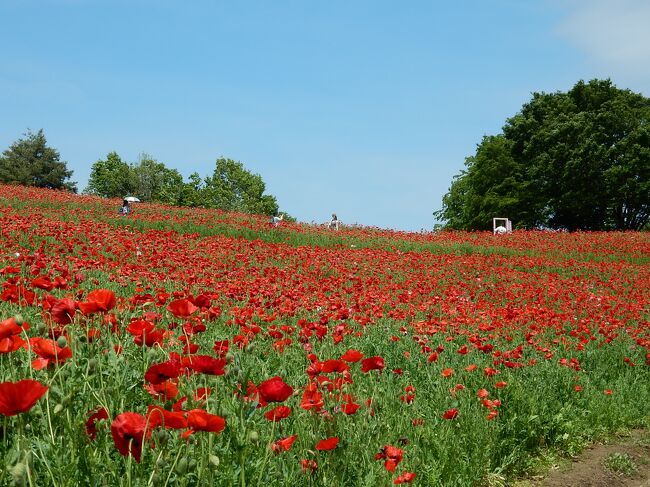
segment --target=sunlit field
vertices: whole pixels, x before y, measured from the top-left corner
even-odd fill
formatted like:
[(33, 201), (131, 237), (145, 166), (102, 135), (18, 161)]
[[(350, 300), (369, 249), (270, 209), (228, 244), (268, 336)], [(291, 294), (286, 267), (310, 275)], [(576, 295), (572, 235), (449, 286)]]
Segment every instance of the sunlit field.
[(0, 185), (0, 485), (61, 486), (152, 486), (243, 485), (384, 486), (398, 484), (454, 486), (497, 485), (526, 476), (545, 454), (575, 454), (586, 445), (617, 431), (649, 426), (650, 417), (650, 233), (565, 233), (517, 231), (508, 235), (451, 232), (409, 233), (359, 227), (330, 230), (322, 226), (285, 223), (274, 228), (265, 217), (138, 203), (127, 218), (117, 214), (120, 201)]

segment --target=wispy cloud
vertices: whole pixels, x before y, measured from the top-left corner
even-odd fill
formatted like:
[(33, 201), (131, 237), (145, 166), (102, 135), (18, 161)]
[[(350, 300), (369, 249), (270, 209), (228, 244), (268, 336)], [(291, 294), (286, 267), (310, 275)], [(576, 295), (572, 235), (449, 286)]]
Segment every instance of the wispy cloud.
[(610, 73), (612, 78), (621, 76), (650, 86), (650, 0), (575, 0), (564, 3), (569, 13), (558, 27), (558, 33), (585, 53), (596, 67)]

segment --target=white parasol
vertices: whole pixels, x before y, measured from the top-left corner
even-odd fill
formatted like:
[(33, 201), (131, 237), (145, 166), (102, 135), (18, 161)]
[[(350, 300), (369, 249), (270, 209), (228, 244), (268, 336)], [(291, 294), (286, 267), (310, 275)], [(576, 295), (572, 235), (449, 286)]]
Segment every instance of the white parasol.
[(124, 198), (125, 201), (132, 202), (140, 202), (140, 200), (136, 197), (132, 196), (128, 196)]

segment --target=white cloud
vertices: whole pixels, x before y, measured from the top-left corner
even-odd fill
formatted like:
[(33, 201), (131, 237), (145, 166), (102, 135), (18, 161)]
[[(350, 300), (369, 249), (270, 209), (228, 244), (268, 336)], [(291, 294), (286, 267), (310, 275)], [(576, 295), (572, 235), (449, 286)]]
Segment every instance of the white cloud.
[(558, 27), (558, 32), (586, 54), (595, 66), (609, 73), (612, 79), (621, 77), (650, 84), (650, 0), (575, 0), (564, 4), (569, 6), (569, 13)]

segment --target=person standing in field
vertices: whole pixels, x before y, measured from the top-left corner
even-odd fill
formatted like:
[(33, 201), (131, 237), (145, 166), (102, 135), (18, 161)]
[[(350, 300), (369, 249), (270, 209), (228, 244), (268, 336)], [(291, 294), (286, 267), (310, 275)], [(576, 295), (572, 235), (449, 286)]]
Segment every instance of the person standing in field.
[(328, 228), (331, 229), (339, 230), (339, 221), (336, 214), (334, 213), (333, 212), (332, 217), (329, 223)]
[(130, 212), (130, 202), (125, 199), (126, 200), (123, 200), (122, 206), (118, 212), (119, 213), (124, 216), (128, 215)]
[(284, 216), (281, 212), (279, 215), (276, 215), (271, 218), (271, 224), (275, 226), (278, 226), (283, 220)]

